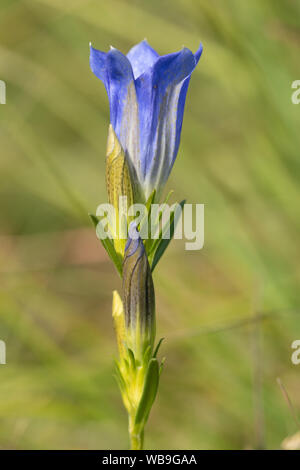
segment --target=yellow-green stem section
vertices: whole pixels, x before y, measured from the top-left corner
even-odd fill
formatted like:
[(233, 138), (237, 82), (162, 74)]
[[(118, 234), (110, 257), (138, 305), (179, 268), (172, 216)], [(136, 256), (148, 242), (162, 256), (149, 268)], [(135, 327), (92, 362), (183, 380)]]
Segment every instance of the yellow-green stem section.
[(129, 416), (129, 428), (130, 446), (131, 450), (143, 450), (144, 435), (144, 431), (138, 432), (137, 431), (133, 425), (134, 419), (133, 417)]

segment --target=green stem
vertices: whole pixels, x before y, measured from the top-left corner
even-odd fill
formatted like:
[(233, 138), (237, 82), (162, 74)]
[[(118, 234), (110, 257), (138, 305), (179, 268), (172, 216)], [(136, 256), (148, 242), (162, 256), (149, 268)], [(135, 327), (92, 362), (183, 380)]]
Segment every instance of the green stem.
[(144, 434), (144, 430), (140, 431), (137, 431), (137, 430), (132, 423), (135, 419), (129, 416), (129, 428), (130, 446), (131, 450), (143, 450)]

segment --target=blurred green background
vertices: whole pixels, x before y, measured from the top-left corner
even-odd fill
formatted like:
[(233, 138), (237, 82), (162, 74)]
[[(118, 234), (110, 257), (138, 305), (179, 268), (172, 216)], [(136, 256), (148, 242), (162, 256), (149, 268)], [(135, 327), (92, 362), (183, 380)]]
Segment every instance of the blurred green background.
[(7, 104), (0, 106), (1, 175), (0, 180), (0, 338), (7, 344), (7, 365), (0, 365), (0, 447), (22, 449), (128, 448), (126, 415), (113, 376), (113, 357), (117, 354), (111, 318), (111, 292), (121, 284), (86, 215), (106, 200), (104, 159), (109, 117), (108, 101), (103, 85), (89, 70), (89, 40), (99, 49), (107, 50), (111, 44), (124, 52), (144, 38), (162, 55), (186, 46), (195, 51), (201, 39), (204, 53), (192, 78), (187, 99), (180, 151), (167, 187), (175, 190), (175, 198), (205, 204), (205, 247), (199, 252), (184, 250), (184, 241), (173, 241), (155, 273), (158, 337), (166, 337), (160, 353), (167, 358), (159, 393), (146, 430), (146, 448), (167, 449), (215, 449), (278, 448), (284, 438), (298, 430), (275, 378), (280, 377), (297, 411), (300, 411), (300, 368), (291, 363), (291, 342), (300, 338), (299, 304), (300, 258), (299, 175), (300, 107), (291, 103), (291, 82), (300, 78), (300, 3), (292, 0), (253, 0), (247, 3), (236, 0), (102, 0), (0, 0), (0, 78), (7, 83)]

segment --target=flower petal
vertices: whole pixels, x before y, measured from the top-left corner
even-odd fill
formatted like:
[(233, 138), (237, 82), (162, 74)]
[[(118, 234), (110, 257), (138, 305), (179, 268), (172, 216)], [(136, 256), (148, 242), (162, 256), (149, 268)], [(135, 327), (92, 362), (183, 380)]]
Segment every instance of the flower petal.
[(140, 182), (139, 140), (138, 108), (133, 73), (129, 59), (114, 47), (107, 53), (102, 52), (91, 47), (90, 54), (90, 65), (93, 72), (104, 84), (106, 88), (109, 100), (110, 110), (110, 121), (115, 132), (126, 155), (132, 176), (136, 181), (137, 189), (139, 180)]
[(189, 49), (184, 48), (179, 52), (160, 57), (155, 63), (152, 68), (140, 76), (135, 82), (139, 108), (140, 134), (141, 171), (146, 189), (146, 199), (154, 188), (157, 188), (165, 182), (169, 175), (178, 150), (186, 94), (189, 78), (200, 57), (199, 52), (195, 56)]
[[(178, 99), (177, 113), (176, 128), (176, 136), (173, 156), (172, 158), (171, 167), (169, 168), (169, 172), (166, 176), (166, 180), (167, 179), (171, 170), (177, 155), (179, 147), (182, 127), (184, 110), (187, 92), (191, 76), (190, 74), (182, 83), (180, 93)], [(203, 49), (202, 43), (194, 55), (195, 61), (195, 68), (198, 63), (200, 59)]]
[(107, 54), (91, 47), (90, 63), (92, 71), (104, 82), (108, 94), (110, 109), (111, 123), (125, 153), (129, 166), (131, 175), (139, 194), (138, 199), (147, 200), (154, 188), (160, 192), (168, 177), (178, 152), (186, 95), (191, 74), (198, 62), (202, 52), (202, 44), (194, 55), (189, 49), (184, 48), (179, 52), (159, 57), (146, 41), (142, 41), (129, 52), (127, 57), (113, 47)]
[(107, 89), (108, 82), (107, 77), (107, 70), (106, 59), (107, 53), (103, 52), (92, 47), (91, 43), (90, 45), (90, 67), (92, 71), (104, 84)]
[(199, 61), (203, 51), (203, 45), (200, 43), (199, 47), (195, 54), (194, 55), (196, 63), (196, 65), (197, 65)]
[(153, 66), (159, 57), (159, 54), (150, 46), (146, 40), (143, 41), (131, 48), (127, 55), (132, 67), (135, 79), (139, 77), (142, 74), (148, 69)]
[(120, 138), (120, 130), (123, 114), (123, 110), (126, 105), (129, 85), (134, 81), (133, 74), (131, 65), (126, 56), (116, 49), (113, 48), (107, 53), (94, 49), (91, 45), (90, 52), (90, 65), (93, 72), (104, 84), (108, 95), (110, 107), (110, 117), (111, 123), (118, 137)]

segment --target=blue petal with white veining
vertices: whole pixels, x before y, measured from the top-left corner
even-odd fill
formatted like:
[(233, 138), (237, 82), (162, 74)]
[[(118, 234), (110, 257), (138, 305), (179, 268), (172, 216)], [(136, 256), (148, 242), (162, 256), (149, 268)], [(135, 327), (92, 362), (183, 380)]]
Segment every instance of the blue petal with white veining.
[(130, 50), (127, 57), (115, 49), (105, 53), (91, 47), (90, 65), (95, 75), (103, 81), (109, 97), (111, 122), (129, 161), (132, 173), (142, 191), (144, 201), (148, 198), (154, 188), (160, 193), (170, 173), (178, 151), (182, 125), (186, 95), (191, 75), (197, 64), (202, 53), (202, 44), (194, 55), (187, 47), (176, 53), (160, 56), (150, 47), (146, 41), (143, 41)]
[(90, 65), (94, 74), (103, 81), (109, 98), (111, 123), (117, 135), (119, 134), (123, 116), (124, 109), (127, 103), (128, 97), (128, 88), (134, 79), (131, 65), (126, 56), (116, 49), (113, 48), (107, 53), (94, 49), (91, 45), (90, 52)]
[(159, 54), (148, 44), (146, 40), (145, 40), (131, 48), (127, 55), (132, 67), (134, 76), (135, 79), (144, 73), (148, 69), (153, 66), (159, 57)]
[(188, 48), (184, 48), (179, 52), (167, 55), (159, 58), (153, 67), (139, 77), (136, 81), (136, 89), (139, 106), (140, 138), (140, 147), (141, 151), (140, 158), (145, 193), (147, 198), (155, 187), (159, 191), (167, 180), (177, 154), (179, 144), (187, 86), (186, 80), (189, 79), (197, 63), (194, 55)]

